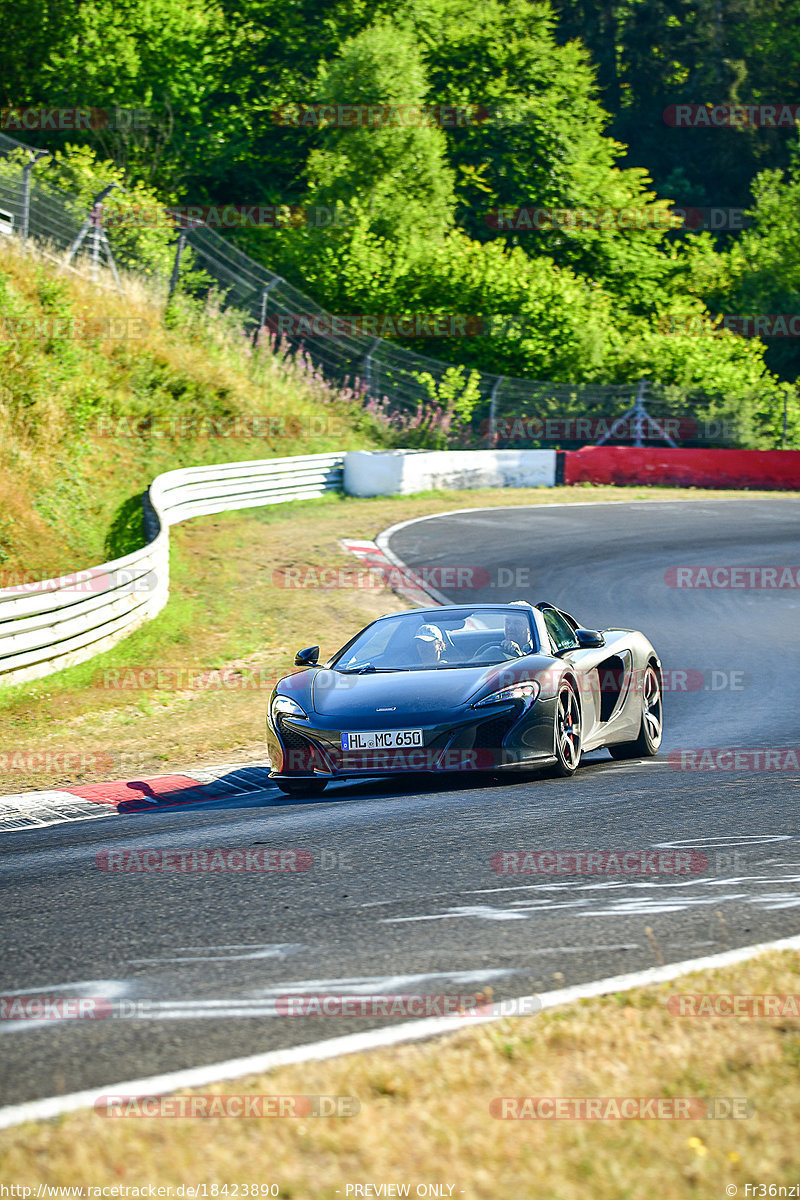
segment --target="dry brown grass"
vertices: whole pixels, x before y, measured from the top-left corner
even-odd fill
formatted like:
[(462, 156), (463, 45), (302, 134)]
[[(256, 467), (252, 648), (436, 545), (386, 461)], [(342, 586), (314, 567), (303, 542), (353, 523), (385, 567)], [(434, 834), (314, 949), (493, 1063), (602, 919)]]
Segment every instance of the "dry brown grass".
[[(800, 989), (800, 962), (796, 953), (772, 953), (734, 967), (687, 976), (676, 983), (585, 1001), (535, 1017), (512, 1019), (431, 1042), (301, 1065), (200, 1090), (205, 1094), (320, 1094), (357, 1096), (362, 1109), (356, 1118), (322, 1120), (234, 1119), (106, 1120), (89, 1109), (53, 1122), (32, 1124), (0, 1134), (0, 1177), (10, 1182), (91, 1185), (279, 1183), (281, 1197), (295, 1200), (344, 1198), (348, 1183), (402, 1184), (442, 1183), (475, 1200), (515, 1197), (560, 1200), (651, 1200), (655, 1197), (718, 1200), (734, 1185), (743, 1198), (746, 1184), (800, 1184), (800, 1143), (796, 1133), (800, 1098), (800, 1023), (797, 1019), (677, 1018), (666, 1009), (669, 995), (678, 992), (797, 993)], [(747, 1120), (513, 1121), (489, 1116), (490, 1100), (501, 1096), (602, 1097), (748, 1097), (756, 1112)], [(115, 1078), (127, 1068), (114, 1063)]]

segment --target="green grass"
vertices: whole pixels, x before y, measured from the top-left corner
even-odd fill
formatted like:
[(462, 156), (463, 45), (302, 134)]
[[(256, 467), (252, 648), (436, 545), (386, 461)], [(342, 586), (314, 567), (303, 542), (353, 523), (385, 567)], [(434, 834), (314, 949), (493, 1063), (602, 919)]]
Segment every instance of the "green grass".
[[(5, 246), (0, 269), (0, 302), (16, 336), (0, 344), (0, 559), (6, 580), (16, 568), (42, 578), (100, 563), (134, 550), (144, 541), (140, 498), (156, 475), (177, 467), (380, 446), (384, 434), (353, 393), (329, 387), (303, 367), (262, 347), (255, 352), (239, 331), (234, 317), (207, 312), (186, 302), (165, 323), (160, 301), (133, 278), (124, 281), (124, 295), (97, 287), (24, 255), (12, 244)], [(54, 318), (113, 318), (104, 328), (137, 329), (137, 337), (44, 337), (13, 321)]]

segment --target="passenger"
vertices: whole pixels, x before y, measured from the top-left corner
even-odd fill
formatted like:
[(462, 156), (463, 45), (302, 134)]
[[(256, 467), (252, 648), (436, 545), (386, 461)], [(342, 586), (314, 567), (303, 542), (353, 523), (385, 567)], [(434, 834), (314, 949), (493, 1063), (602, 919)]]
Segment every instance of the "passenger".
[(414, 641), (421, 663), (428, 666), (435, 667), (442, 661), (445, 649), (445, 643), (443, 635), (438, 626), (431, 624), (422, 624), (415, 636)]

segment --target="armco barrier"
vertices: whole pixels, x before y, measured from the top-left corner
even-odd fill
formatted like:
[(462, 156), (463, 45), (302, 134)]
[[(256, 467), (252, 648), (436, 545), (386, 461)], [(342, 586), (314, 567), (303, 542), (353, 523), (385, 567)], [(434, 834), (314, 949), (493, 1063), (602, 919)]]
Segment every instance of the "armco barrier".
[[(51, 580), (20, 584), (0, 590), (0, 685), (37, 679), (102, 653), (158, 613), (167, 602), (169, 591), (169, 526), (195, 516), (314, 497), (342, 488), (355, 495), (405, 494), (435, 488), (554, 486), (556, 471), (555, 451), (505, 451), (424, 451), (356, 452), (273, 459), (181, 469), (159, 475), (149, 488), (146, 525), (148, 541), (140, 550), (102, 565)], [(591, 447), (563, 453), (564, 483), (668, 484), (721, 488), (800, 489), (800, 451), (693, 450), (615, 447)]]
[(169, 526), (194, 516), (313, 497), (342, 487), (343, 461), (342, 454), (321, 454), (309, 456), (262, 460), (174, 470), (158, 476), (149, 489), (146, 526), (148, 542), (142, 549), (103, 565), (47, 581), (20, 584), (0, 590), (0, 684), (37, 679), (100, 654), (157, 614), (167, 602), (169, 587)]
[(476, 488), (553, 486), (555, 482), (556, 454), (554, 450), (509, 450), (449, 451), (398, 450), (394, 451), (357, 451), (346, 454), (344, 472), (344, 489), (349, 494), (362, 497), (414, 493), (427, 490), (445, 488), (457, 490)]
[(715, 488), (755, 488), (763, 490), (800, 489), (800, 451), (769, 451), (714, 449), (680, 449), (649, 447), (610, 447), (602, 446), (564, 452), (564, 484), (588, 482), (603, 484), (650, 484)]

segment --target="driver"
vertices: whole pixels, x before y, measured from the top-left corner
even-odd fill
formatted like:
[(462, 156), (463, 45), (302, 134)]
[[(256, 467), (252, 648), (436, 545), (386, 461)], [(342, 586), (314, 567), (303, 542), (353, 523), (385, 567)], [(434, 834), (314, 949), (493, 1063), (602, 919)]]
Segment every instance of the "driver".
[(534, 647), (531, 637), (530, 622), (527, 615), (521, 612), (505, 617), (505, 638), (501, 644), (502, 650), (517, 657), (521, 657), (533, 653)]
[(436, 666), (443, 660), (445, 645), (443, 634), (438, 626), (431, 624), (422, 624), (415, 636), (414, 642), (421, 663), (425, 665)]

